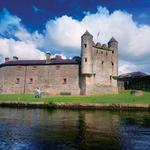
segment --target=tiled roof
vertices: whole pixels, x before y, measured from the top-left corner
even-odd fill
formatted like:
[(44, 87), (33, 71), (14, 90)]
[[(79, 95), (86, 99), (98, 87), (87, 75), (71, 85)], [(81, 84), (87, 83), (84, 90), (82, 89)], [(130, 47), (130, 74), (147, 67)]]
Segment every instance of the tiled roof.
[(150, 75), (147, 74), (142, 72), (131, 72), (133, 73), (129, 73), (123, 74), (118, 76), (119, 79), (128, 78), (137, 78), (146, 77), (150, 77)]
[(0, 64), (0, 67), (4, 66), (8, 66), (23, 65), (48, 65), (63, 64), (79, 64), (79, 62), (74, 59), (60, 59), (52, 58), (50, 63), (47, 63), (46, 60), (22, 60), (10, 61)]

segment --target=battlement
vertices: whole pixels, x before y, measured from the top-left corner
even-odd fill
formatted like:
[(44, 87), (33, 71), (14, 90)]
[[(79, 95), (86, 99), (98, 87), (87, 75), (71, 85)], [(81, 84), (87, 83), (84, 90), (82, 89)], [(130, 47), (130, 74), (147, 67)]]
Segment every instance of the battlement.
[(99, 42), (97, 43), (94, 45), (93, 44), (93, 48), (105, 50), (109, 51), (113, 51), (114, 50), (110, 47), (107, 46), (109, 45), (103, 44), (101, 45)]

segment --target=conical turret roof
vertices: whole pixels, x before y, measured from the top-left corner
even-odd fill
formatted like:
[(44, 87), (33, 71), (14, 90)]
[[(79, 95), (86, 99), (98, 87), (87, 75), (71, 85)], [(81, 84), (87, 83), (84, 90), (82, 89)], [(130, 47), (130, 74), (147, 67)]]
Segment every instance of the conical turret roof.
[(109, 42), (109, 43), (112, 42), (119, 42), (113, 37), (112, 37)]
[(85, 36), (83, 35), (92, 36), (93, 38), (92, 33), (91, 35), (87, 29), (86, 32), (82, 35)]

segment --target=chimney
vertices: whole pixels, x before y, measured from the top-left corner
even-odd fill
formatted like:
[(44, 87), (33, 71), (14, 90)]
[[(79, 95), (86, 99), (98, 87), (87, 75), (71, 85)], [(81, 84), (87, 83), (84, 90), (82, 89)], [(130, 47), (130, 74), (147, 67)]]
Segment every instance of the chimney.
[(58, 59), (62, 59), (62, 56), (60, 55), (56, 55), (55, 58)]
[(46, 62), (49, 63), (51, 62), (51, 54), (52, 53), (48, 52), (46, 54)]
[(9, 57), (6, 57), (5, 59), (5, 63), (9, 61)]
[(17, 61), (18, 59), (18, 57), (17, 56), (13, 56), (13, 61)]

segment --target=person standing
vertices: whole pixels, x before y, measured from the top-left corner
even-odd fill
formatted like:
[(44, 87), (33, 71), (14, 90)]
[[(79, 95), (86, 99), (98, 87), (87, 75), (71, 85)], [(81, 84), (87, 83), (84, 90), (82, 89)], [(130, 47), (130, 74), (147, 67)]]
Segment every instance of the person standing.
[(40, 88), (38, 87), (36, 87), (34, 92), (35, 98), (40, 98), (41, 94)]

